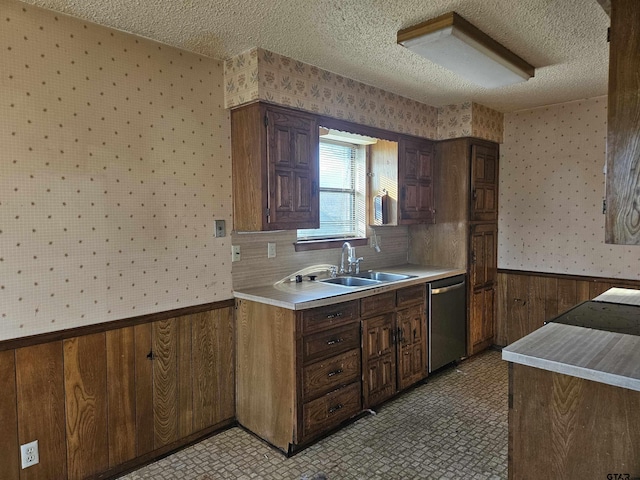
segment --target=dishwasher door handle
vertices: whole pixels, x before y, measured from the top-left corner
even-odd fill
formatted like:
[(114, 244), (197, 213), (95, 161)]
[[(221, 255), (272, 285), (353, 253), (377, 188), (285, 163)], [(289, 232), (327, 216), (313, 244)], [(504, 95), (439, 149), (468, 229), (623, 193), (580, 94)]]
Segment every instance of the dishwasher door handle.
[(431, 292), (432, 295), (444, 293), (453, 290), (463, 287), (465, 284), (464, 280), (463, 282), (449, 286), (435, 289), (432, 289)]

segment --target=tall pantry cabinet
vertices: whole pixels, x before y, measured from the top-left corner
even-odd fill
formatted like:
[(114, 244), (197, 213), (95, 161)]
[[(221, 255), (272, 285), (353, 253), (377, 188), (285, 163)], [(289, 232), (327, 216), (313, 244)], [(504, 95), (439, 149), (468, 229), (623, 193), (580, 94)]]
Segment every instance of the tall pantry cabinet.
[(497, 215), (499, 146), (495, 143), (474, 138), (459, 138), (438, 142), (436, 146), (436, 171), (434, 175), (436, 224), (412, 226), (410, 230), (410, 261), (423, 264), (456, 266), (468, 270), (467, 300), (468, 318), (467, 355), (473, 355), (493, 344), (494, 330), (495, 300), (497, 265)]

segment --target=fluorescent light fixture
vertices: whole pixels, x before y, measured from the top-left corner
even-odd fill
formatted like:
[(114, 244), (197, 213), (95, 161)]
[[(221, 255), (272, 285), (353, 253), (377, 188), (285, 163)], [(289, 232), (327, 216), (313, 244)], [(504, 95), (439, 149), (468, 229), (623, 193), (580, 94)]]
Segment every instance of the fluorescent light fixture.
[(397, 35), (397, 42), (417, 54), (456, 73), (470, 81), (486, 88), (495, 88), (525, 81), (534, 76), (534, 67), (471, 24), (455, 12), (451, 12), (436, 18), (399, 31)]

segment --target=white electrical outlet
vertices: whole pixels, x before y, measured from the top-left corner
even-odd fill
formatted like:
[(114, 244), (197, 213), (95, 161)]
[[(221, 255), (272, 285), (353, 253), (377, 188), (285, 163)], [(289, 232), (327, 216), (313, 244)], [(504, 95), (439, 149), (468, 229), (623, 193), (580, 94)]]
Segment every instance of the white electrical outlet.
[(276, 256), (276, 243), (272, 242), (268, 242), (268, 249), (267, 254), (268, 252), (268, 258), (275, 258)]
[(240, 261), (241, 257), (240, 250), (240, 246), (232, 245), (232, 262), (235, 262)]
[(21, 445), (21, 461), (22, 469), (24, 469), (39, 463), (38, 441), (36, 440), (26, 444)]

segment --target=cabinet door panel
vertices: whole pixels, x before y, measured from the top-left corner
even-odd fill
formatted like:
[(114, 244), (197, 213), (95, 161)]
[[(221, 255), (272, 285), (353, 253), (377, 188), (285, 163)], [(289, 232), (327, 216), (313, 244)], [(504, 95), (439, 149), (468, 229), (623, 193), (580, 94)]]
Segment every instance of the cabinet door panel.
[(498, 145), (482, 144), (484, 145), (472, 145), (471, 150), (471, 192), (472, 196), (470, 218), (473, 221), (493, 221), (497, 220), (497, 195), (498, 173)]
[(271, 146), (271, 162), (277, 167), (293, 167), (290, 148), (292, 144), (291, 139), (290, 130), (285, 125), (274, 125), (273, 142)]
[(425, 317), (422, 304), (418, 306), (398, 311), (397, 316), (397, 320), (399, 332), (399, 357), (398, 361), (400, 366), (398, 385), (399, 389), (403, 389), (413, 384), (426, 376), (426, 350)]
[(495, 223), (479, 224), (473, 226), (470, 242), (470, 269), (471, 289), (477, 289), (495, 283), (497, 274), (496, 263), (497, 227)]
[(365, 408), (369, 408), (378, 404), (393, 395), (396, 391), (396, 369), (394, 335), (395, 325), (393, 312), (382, 316), (362, 320), (363, 330), (363, 396)]
[(493, 344), (494, 328), (494, 314), (495, 294), (494, 287), (491, 287), (471, 292), (470, 311), (470, 354), (475, 354)]
[(318, 202), (317, 184), (318, 178), (318, 129), (315, 117), (298, 112), (288, 112), (269, 107), (266, 112), (267, 120), (267, 146), (269, 215), (268, 216), (269, 228), (315, 228), (319, 227)]
[(312, 141), (310, 137), (314, 133), (304, 129), (298, 129), (293, 130), (292, 148), (294, 149), (293, 164), (292, 166), (296, 168), (308, 168), (311, 161), (309, 154), (312, 148)]
[(400, 223), (408, 224), (413, 223), (432, 223), (434, 219), (434, 204), (432, 182), (432, 175), (434, 152), (433, 142), (425, 141), (419, 141), (403, 137), (400, 144), (398, 172), (399, 176), (398, 180), (400, 189), (399, 210)]

